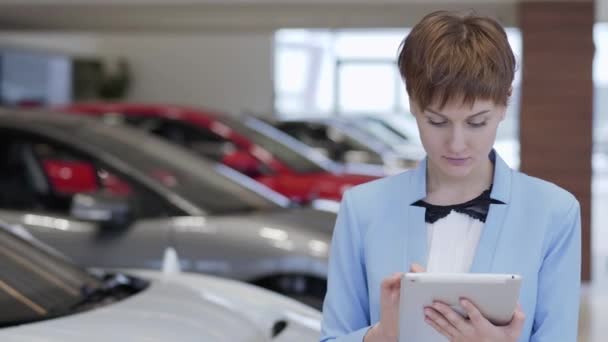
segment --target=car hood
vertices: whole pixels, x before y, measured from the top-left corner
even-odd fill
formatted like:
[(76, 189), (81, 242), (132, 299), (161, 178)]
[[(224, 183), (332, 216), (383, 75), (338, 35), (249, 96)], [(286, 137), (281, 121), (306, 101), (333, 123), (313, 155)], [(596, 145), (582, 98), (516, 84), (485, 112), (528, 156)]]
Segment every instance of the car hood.
[(260, 226), (267, 226), (280, 227), (290, 233), (307, 238), (331, 239), (332, 233), (336, 218), (336, 214), (318, 210), (311, 208), (304, 207), (298, 208), (283, 209), (271, 211), (259, 211), (247, 214), (240, 215), (236, 214), (224, 216), (209, 216), (210, 222), (226, 224), (230, 222), (245, 224), (250, 227), (255, 225)]
[[(164, 275), (160, 272), (146, 271), (128, 272), (151, 280), (150, 287), (124, 300), (85, 312), (64, 317), (0, 330), (0, 340), (5, 341), (75, 342), (88, 341), (166, 341), (170, 340), (187, 341), (244, 341), (249, 342), (311, 340), (318, 338), (320, 326), (320, 314), (313, 309), (253, 286), (206, 276), (177, 273)], [(286, 327), (273, 339), (273, 332), (282, 326)]]
[[(222, 278), (186, 273), (181, 273), (170, 275), (162, 275), (158, 272), (144, 271), (130, 272), (148, 279), (154, 279), (165, 282), (177, 284), (187, 287), (198, 293), (199, 297), (203, 298), (235, 314), (239, 314), (248, 321), (253, 323), (269, 341), (310, 341), (318, 339), (320, 332), (321, 313), (313, 308), (294, 300), (271, 291), (252, 285)], [(267, 338), (272, 337), (272, 332), (281, 321), (287, 325), (284, 330), (273, 339)]]

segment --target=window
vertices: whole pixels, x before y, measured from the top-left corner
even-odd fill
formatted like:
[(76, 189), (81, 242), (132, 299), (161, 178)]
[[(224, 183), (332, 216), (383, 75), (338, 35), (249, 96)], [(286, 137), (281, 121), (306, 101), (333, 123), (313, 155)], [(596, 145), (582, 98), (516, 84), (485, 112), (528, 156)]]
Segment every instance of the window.
[(6, 327), (68, 314), (74, 312), (74, 307), (84, 299), (81, 289), (86, 288), (95, 289), (102, 285), (99, 280), (59, 258), (37, 247), (13, 233), (8, 228), (0, 227), (0, 267), (2, 274), (0, 281), (0, 311), (0, 327)]
[(348, 161), (348, 152), (358, 151), (359, 152), (365, 152), (368, 159), (367, 162), (374, 164), (383, 164), (382, 157), (372, 150), (367, 146), (362, 144), (341, 129), (320, 123), (294, 122), (286, 122), (279, 125), (281, 130), (303, 142), (309, 146), (318, 150), (331, 159), (335, 161), (343, 163)]
[[(312, 173), (323, 172), (332, 167), (329, 161), (319, 154), (309, 150), (300, 142), (285, 134), (271, 125), (256, 119), (250, 117), (240, 121), (226, 117), (222, 121), (237, 132), (251, 140), (256, 145), (284, 164), (292, 170), (299, 173)], [(264, 155), (264, 152), (259, 155)]]
[(0, 134), (0, 147), (5, 158), (0, 166), (0, 183), (5, 190), (0, 196), (0, 207), (23, 210), (39, 210), (67, 215), (70, 213), (72, 198), (75, 194), (101, 192), (117, 198), (125, 198), (130, 202), (137, 217), (151, 217), (166, 216), (168, 211), (159, 197), (104, 165), (95, 159), (61, 144), (41, 137), (3, 130)]
[(188, 205), (188, 212), (201, 212), (201, 214), (215, 214), (244, 211), (281, 208), (288, 204), (288, 200), (282, 196), (265, 187), (261, 187), (254, 181), (222, 165), (208, 161), (195, 155), (164, 140), (155, 138), (137, 131), (127, 130), (123, 127), (107, 125), (88, 125), (76, 138), (85, 140), (97, 149), (106, 152), (108, 156), (119, 159), (130, 171), (137, 174), (139, 179), (152, 189), (158, 189), (168, 196), (168, 200), (174, 200), (175, 196), (180, 197), (191, 203), (193, 206)]
[(233, 143), (208, 129), (204, 129), (185, 122), (158, 117), (153, 117), (134, 115), (128, 115), (123, 118), (126, 123), (148, 132), (162, 137), (174, 143), (185, 147), (198, 154), (217, 162), (221, 162), (225, 156), (235, 151), (236, 147)]
[[(409, 101), (396, 65), (396, 61), (399, 45), (410, 29), (340, 29), (336, 30), (308, 29), (281, 29), (275, 33), (275, 110), (281, 117), (292, 117), (296, 115), (322, 114), (326, 115), (363, 113), (370, 114), (384, 114), (390, 112), (398, 112), (403, 113), (409, 111)], [(522, 42), (519, 30), (515, 28), (507, 28), (508, 38), (517, 57), (521, 57)], [(518, 88), (522, 76), (517, 72), (514, 87)], [(512, 105), (518, 105), (513, 100)]]
[(395, 67), (393, 61), (342, 60), (337, 63), (337, 73), (336, 102), (335, 106), (338, 113), (348, 113), (401, 112), (408, 111), (407, 107), (402, 107), (403, 103), (398, 96), (402, 90), (402, 83), (399, 73), (395, 72)]

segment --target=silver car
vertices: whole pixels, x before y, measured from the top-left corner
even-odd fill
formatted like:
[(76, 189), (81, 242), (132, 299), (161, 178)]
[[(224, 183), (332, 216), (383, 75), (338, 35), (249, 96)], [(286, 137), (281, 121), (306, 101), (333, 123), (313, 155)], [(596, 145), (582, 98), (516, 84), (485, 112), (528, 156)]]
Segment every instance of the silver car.
[(156, 269), (160, 267), (160, 256), (168, 245), (177, 248), (183, 269), (187, 271), (207, 273), (246, 281), (293, 297), (319, 307), (325, 292), (328, 251), (335, 214), (306, 208), (290, 208), (286, 198), (223, 165), (206, 162), (186, 151), (137, 130), (108, 125), (87, 118), (52, 114), (2, 111), (0, 115), (0, 147), (3, 157), (0, 164), (0, 217), (13, 223), (23, 224), (38, 238), (56, 248), (80, 264), (88, 266)]
[(331, 159), (337, 162), (344, 163), (349, 167), (360, 167), (375, 165), (382, 165), (388, 174), (399, 172), (412, 167), (423, 157), (424, 153), (421, 146), (411, 145), (404, 146), (402, 138), (393, 132), (380, 125), (373, 126), (357, 117), (333, 117), (329, 118), (317, 118), (291, 119), (273, 123), (276, 127), (312, 147), (317, 149), (325, 154)]
[[(46, 247), (40, 245), (22, 229), (0, 224), (0, 314), (0, 340), (4, 342), (31, 341), (60, 342), (103, 341), (226, 341), (263, 342), (312, 341), (318, 339), (320, 331), (320, 313), (305, 305), (255, 286), (215, 277), (181, 273), (166, 261), (164, 271), (99, 271), (92, 273), (79, 268)], [(166, 253), (170, 261), (172, 253)]]

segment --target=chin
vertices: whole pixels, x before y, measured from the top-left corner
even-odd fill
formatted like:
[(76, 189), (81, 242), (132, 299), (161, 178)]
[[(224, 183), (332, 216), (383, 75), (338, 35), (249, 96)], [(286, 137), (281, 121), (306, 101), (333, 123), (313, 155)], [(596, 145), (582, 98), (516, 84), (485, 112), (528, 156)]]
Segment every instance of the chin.
[(444, 160), (443, 160), (441, 164), (441, 168), (443, 173), (448, 176), (454, 178), (464, 178), (470, 175), (475, 167), (475, 166), (472, 162), (466, 165), (455, 166)]
[(448, 166), (443, 168), (443, 173), (452, 178), (465, 178), (471, 174), (472, 169), (468, 167), (467, 168), (461, 167), (456, 167)]

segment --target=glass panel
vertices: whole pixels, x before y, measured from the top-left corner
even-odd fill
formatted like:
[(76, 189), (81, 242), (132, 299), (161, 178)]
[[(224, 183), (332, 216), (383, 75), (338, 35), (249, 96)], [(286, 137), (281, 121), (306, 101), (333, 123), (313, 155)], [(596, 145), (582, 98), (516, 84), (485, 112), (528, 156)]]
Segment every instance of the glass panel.
[(73, 306), (82, 301), (82, 289), (86, 287), (93, 289), (102, 285), (99, 281), (85, 272), (68, 263), (62, 258), (33, 244), (33, 242), (20, 238), (19, 234), (26, 237), (28, 233), (18, 228), (10, 228), (0, 224), (0, 268), (2, 272), (0, 279), (0, 309), (0, 327), (15, 325), (73, 313)]
[(341, 66), (339, 70), (338, 81), (338, 97), (339, 95), (338, 110), (340, 113), (367, 112), (388, 112), (393, 110), (396, 97), (395, 80), (395, 68), (394, 64), (372, 64), (350, 63)]
[(310, 72), (309, 67), (310, 57), (306, 50), (289, 47), (278, 47), (276, 53), (275, 71), (276, 79), (276, 89), (277, 93), (297, 93), (305, 91), (307, 77), (309, 76)]
[(335, 42), (335, 53), (338, 58), (359, 58), (376, 59), (380, 58), (393, 60), (397, 57), (398, 48), (405, 36), (409, 33), (409, 29), (396, 29), (394, 30), (353, 30), (337, 32)]

